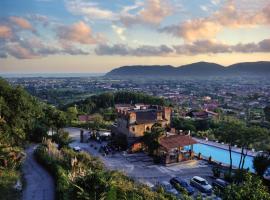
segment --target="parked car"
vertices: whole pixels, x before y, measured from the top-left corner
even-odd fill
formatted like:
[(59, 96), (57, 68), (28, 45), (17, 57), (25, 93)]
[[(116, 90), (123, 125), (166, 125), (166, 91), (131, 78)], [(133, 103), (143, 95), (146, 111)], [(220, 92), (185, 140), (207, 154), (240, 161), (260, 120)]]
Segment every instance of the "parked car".
[(185, 180), (177, 177), (175, 177), (171, 179), (170, 182), (176, 189), (177, 187), (176, 185), (178, 184), (185, 189), (186, 189), (186, 190), (190, 196), (191, 195), (194, 193), (194, 188), (189, 185)]
[(157, 187), (162, 187), (164, 190), (166, 192), (176, 196), (179, 195), (179, 192), (174, 188), (173, 187), (170, 183), (166, 181), (161, 181), (163, 182), (158, 183), (155, 188), (157, 189)]
[(213, 194), (212, 193), (212, 187), (206, 180), (201, 177), (197, 176), (194, 176), (190, 181), (190, 185), (196, 188), (200, 191), (209, 195)]
[(213, 179), (212, 186), (217, 188), (221, 190), (223, 190), (230, 184), (224, 180), (220, 179), (215, 179), (214, 181)]
[(73, 150), (77, 152), (80, 152), (82, 150), (79, 146), (75, 146), (74, 148), (73, 146)]

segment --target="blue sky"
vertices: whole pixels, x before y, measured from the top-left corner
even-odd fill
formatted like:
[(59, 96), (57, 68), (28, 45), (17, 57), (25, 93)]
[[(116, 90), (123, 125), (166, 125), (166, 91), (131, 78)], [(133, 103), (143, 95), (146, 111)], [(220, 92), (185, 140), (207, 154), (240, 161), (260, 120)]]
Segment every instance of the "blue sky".
[(11, 0), (0, 0), (0, 72), (78, 72), (105, 72), (122, 65), (143, 64), (170, 64), (176, 66), (193, 62), (203, 61), (215, 62), (226, 65), (237, 62), (266, 60), (270, 59), (270, 0), (133, 0)]

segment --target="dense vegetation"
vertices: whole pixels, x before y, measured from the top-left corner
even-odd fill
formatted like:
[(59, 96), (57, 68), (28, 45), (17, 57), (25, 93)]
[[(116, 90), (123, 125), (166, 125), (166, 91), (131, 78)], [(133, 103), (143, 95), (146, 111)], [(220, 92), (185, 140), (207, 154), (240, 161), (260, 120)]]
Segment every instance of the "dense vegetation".
[(20, 170), (21, 163), (24, 157), (23, 149), (28, 142), (29, 141), (33, 141), (40, 142), (42, 138), (47, 135), (47, 131), (51, 128), (57, 131), (66, 124), (66, 114), (53, 107), (40, 102), (20, 87), (12, 87), (4, 80), (0, 78), (0, 194), (0, 198), (9, 199), (14, 199), (18, 198), (19, 194), (13, 187), (20, 178)]
[(121, 92), (111, 93), (104, 93), (99, 95), (95, 95), (88, 98), (82, 101), (72, 103), (67, 105), (62, 108), (65, 110), (69, 109), (68, 108), (76, 105), (77, 108), (80, 113), (85, 113), (89, 114), (97, 112), (104, 112), (104, 110), (108, 112), (110, 111), (106, 110), (115, 106), (115, 104), (119, 104), (142, 103), (160, 105), (168, 105), (169, 103), (162, 98), (151, 96), (143, 93), (133, 92), (123, 91), (119, 91)]
[(155, 192), (151, 191), (148, 187), (135, 182), (131, 179), (119, 172), (115, 171), (109, 171), (105, 170), (103, 164), (98, 159), (93, 157), (86, 153), (77, 153), (70, 149), (64, 148), (60, 150), (57, 149), (54, 143), (47, 139), (36, 151), (35, 154), (39, 162), (43, 164), (54, 176), (56, 181), (56, 186), (57, 198), (61, 200), (70, 199), (101, 199), (114, 200), (123, 199), (146, 200), (152, 200), (156, 199), (161, 200), (176, 200), (176, 198), (168, 194), (164, 193), (164, 191)]
[(9, 199), (18, 197), (18, 192), (11, 186), (14, 186), (20, 175), (19, 170), (20, 165), (23, 158), (22, 148), (28, 138), (30, 138), (30, 133), (34, 133), (35, 126), (38, 120), (42, 118), (41, 106), (36, 99), (26, 93), (22, 88), (18, 87), (14, 88), (8, 85), (6, 81), (0, 79), (0, 195), (0, 199), (3, 198)]

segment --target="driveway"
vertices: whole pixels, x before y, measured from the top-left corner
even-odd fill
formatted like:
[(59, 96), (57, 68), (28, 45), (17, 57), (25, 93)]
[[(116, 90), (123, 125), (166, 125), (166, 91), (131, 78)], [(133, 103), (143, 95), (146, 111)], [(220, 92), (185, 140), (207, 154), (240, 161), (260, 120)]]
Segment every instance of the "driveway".
[(34, 155), (33, 155), (36, 145), (33, 145), (26, 149), (26, 158), (23, 164), (22, 170), (26, 184), (26, 185), (23, 191), (23, 195), (22, 199), (25, 200), (53, 200), (56, 198), (54, 197), (55, 191), (55, 186), (54, 181), (50, 174), (40, 165), (37, 162), (34, 158)]

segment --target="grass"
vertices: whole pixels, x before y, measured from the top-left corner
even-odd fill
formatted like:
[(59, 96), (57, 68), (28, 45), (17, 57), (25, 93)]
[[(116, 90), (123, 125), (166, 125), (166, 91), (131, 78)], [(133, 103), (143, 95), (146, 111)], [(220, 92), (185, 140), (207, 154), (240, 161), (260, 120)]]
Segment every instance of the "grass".
[(20, 199), (20, 192), (13, 188), (17, 181), (20, 177), (20, 175), (19, 171), (18, 171), (7, 169), (1, 170), (0, 168), (0, 200), (13, 200)]

